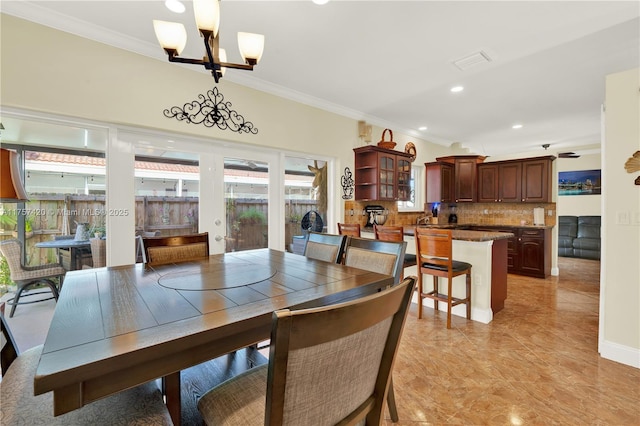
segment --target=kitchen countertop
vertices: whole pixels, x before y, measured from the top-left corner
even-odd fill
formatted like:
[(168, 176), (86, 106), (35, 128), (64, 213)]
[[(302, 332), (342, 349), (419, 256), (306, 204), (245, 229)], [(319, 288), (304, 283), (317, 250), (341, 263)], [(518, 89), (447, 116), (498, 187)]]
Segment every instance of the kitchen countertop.
[[(487, 228), (494, 228), (498, 229), (511, 228), (540, 229), (552, 229), (555, 225), (534, 225), (530, 224), (520, 225), (509, 225), (487, 224), (476, 224), (472, 223), (456, 224), (451, 224), (446, 223), (442, 224), (421, 224), (417, 226), (424, 227), (430, 227), (448, 229), (462, 229), (470, 227)], [(414, 225), (404, 225), (405, 228), (409, 228), (414, 227)]]
[[(481, 242), (505, 239), (508, 239), (514, 236), (514, 233), (504, 232), (477, 231), (460, 229), (452, 229), (452, 226), (445, 227), (452, 230), (452, 238), (455, 240), (462, 241)], [(414, 237), (414, 226), (408, 226), (404, 225), (404, 236)], [(373, 234), (373, 229), (364, 228), (362, 232), (365, 233), (369, 232)], [(420, 227), (431, 227), (446, 228), (443, 226), (421, 226)]]
[[(455, 240), (480, 242), (505, 239), (509, 239), (515, 235), (507, 232), (497, 232), (479, 231), (455, 229), (452, 229), (452, 238)], [(410, 227), (404, 226), (404, 234), (408, 236), (414, 236), (414, 227)]]

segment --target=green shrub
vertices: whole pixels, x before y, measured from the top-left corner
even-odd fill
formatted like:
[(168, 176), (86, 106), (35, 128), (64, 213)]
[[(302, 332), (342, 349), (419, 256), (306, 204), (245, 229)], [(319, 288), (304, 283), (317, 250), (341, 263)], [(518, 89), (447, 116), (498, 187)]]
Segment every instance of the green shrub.
[(10, 272), (7, 261), (4, 257), (0, 256), (0, 296), (8, 291), (8, 287), (15, 285), (10, 278)]
[(254, 207), (251, 207), (239, 215), (238, 220), (241, 224), (262, 224), (266, 223), (266, 215), (262, 212), (258, 210)]

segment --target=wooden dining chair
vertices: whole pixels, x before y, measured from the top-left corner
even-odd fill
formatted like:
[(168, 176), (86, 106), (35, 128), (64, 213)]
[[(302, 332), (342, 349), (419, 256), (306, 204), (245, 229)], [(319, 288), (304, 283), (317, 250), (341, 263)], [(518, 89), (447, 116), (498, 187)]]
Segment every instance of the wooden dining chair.
[[(403, 259), (407, 244), (404, 240), (400, 241), (384, 241), (349, 237), (345, 248), (344, 265), (393, 276), (395, 284), (399, 283), (403, 274)], [(397, 422), (399, 419), (396, 406), (392, 379), (390, 381), (389, 391), (387, 401), (391, 418), (393, 422)]]
[[(376, 239), (383, 241), (404, 241), (404, 226), (396, 226), (388, 225), (384, 226), (380, 225), (374, 225), (374, 235)], [(405, 253), (403, 261), (402, 273), (401, 274), (400, 279), (404, 279), (404, 268), (410, 267), (416, 265), (416, 256), (412, 254), (407, 254)]]
[(400, 241), (385, 241), (362, 238), (350, 237), (346, 241), (344, 261), (344, 265), (393, 276), (395, 285), (401, 281), (401, 277), (403, 270), (403, 261), (407, 243), (404, 240)]
[(153, 266), (190, 261), (209, 257), (209, 241), (208, 232), (198, 234), (194, 234), (166, 237), (143, 237), (142, 240), (147, 266)]
[(297, 311), (281, 310), (273, 313), (269, 364), (251, 369), (215, 387), (202, 396), (197, 403), (206, 425), (316, 425), (356, 424), (379, 425), (383, 420), (384, 403), (396, 354), (416, 280), (412, 276), (399, 284), (375, 294), (344, 303)]
[[(422, 318), (422, 300), (426, 298), (434, 300), (434, 310), (439, 311), (439, 302), (447, 303), (447, 329), (451, 328), (451, 312), (453, 307), (462, 304), (466, 304), (466, 318), (471, 320), (471, 273), (472, 265), (466, 262), (457, 261), (452, 259), (452, 230), (416, 227), (414, 232), (418, 265), (418, 318)], [(466, 292), (464, 298), (453, 297), (453, 278), (461, 275), (466, 275)], [(423, 285), (423, 274), (433, 275), (433, 290), (425, 291)], [(447, 293), (441, 293), (439, 287), (439, 277), (447, 278)]]
[(0, 416), (3, 425), (30, 425), (41, 424), (51, 426), (114, 424), (129, 425), (173, 425), (169, 413), (164, 403), (160, 389), (155, 380), (150, 382), (94, 402), (74, 411), (55, 417), (53, 413), (53, 396), (51, 392), (34, 396), (34, 378), (43, 348), (44, 346), (40, 345), (20, 353), (4, 316), (4, 302), (0, 306), (0, 324), (2, 339), (2, 347), (0, 351), (2, 378), (0, 382)]
[[(8, 300), (7, 304), (12, 305), (9, 317), (13, 317), (17, 305), (34, 303), (52, 299), (57, 301), (64, 276), (66, 272), (64, 268), (59, 264), (47, 264), (36, 266), (27, 266), (22, 263), (22, 243), (16, 239), (11, 239), (0, 242), (0, 251), (6, 260), (10, 271), (10, 279), (16, 283), (17, 289), (14, 297)], [(41, 296), (34, 300), (29, 299), (20, 301), (21, 298), (48, 293), (50, 290), (51, 296), (44, 298)], [(48, 291), (28, 291), (39, 285), (47, 285)]]
[(357, 237), (361, 237), (361, 229), (360, 224), (355, 223), (357, 224), (338, 223), (337, 226), (338, 226), (338, 230), (340, 235), (344, 235)]
[(328, 262), (337, 263), (341, 263), (347, 236), (342, 235), (328, 234), (321, 233), (310, 231), (307, 240), (304, 253), (306, 257)]

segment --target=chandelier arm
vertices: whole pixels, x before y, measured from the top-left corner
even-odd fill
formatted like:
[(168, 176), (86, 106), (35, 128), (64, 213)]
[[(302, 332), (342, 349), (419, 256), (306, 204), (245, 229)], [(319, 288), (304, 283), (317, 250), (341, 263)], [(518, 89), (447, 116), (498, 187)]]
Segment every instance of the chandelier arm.
[(207, 63), (205, 61), (198, 59), (185, 58), (177, 56), (169, 56), (169, 61), (172, 62), (182, 63), (195, 64), (202, 65), (206, 67)]
[(223, 67), (231, 68), (236, 69), (240, 69), (252, 71), (255, 67), (253, 65), (243, 64), (239, 64), (224, 62), (220, 62), (220, 66)]

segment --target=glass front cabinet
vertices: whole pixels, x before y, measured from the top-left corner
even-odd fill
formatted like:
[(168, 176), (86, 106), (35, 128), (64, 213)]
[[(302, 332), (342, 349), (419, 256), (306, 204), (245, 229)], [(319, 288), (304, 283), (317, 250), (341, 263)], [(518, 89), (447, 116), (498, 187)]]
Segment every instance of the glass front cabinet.
[(410, 199), (411, 155), (403, 152), (385, 149), (374, 146), (366, 146), (354, 149), (355, 155), (355, 200), (362, 200), (407, 201)]

